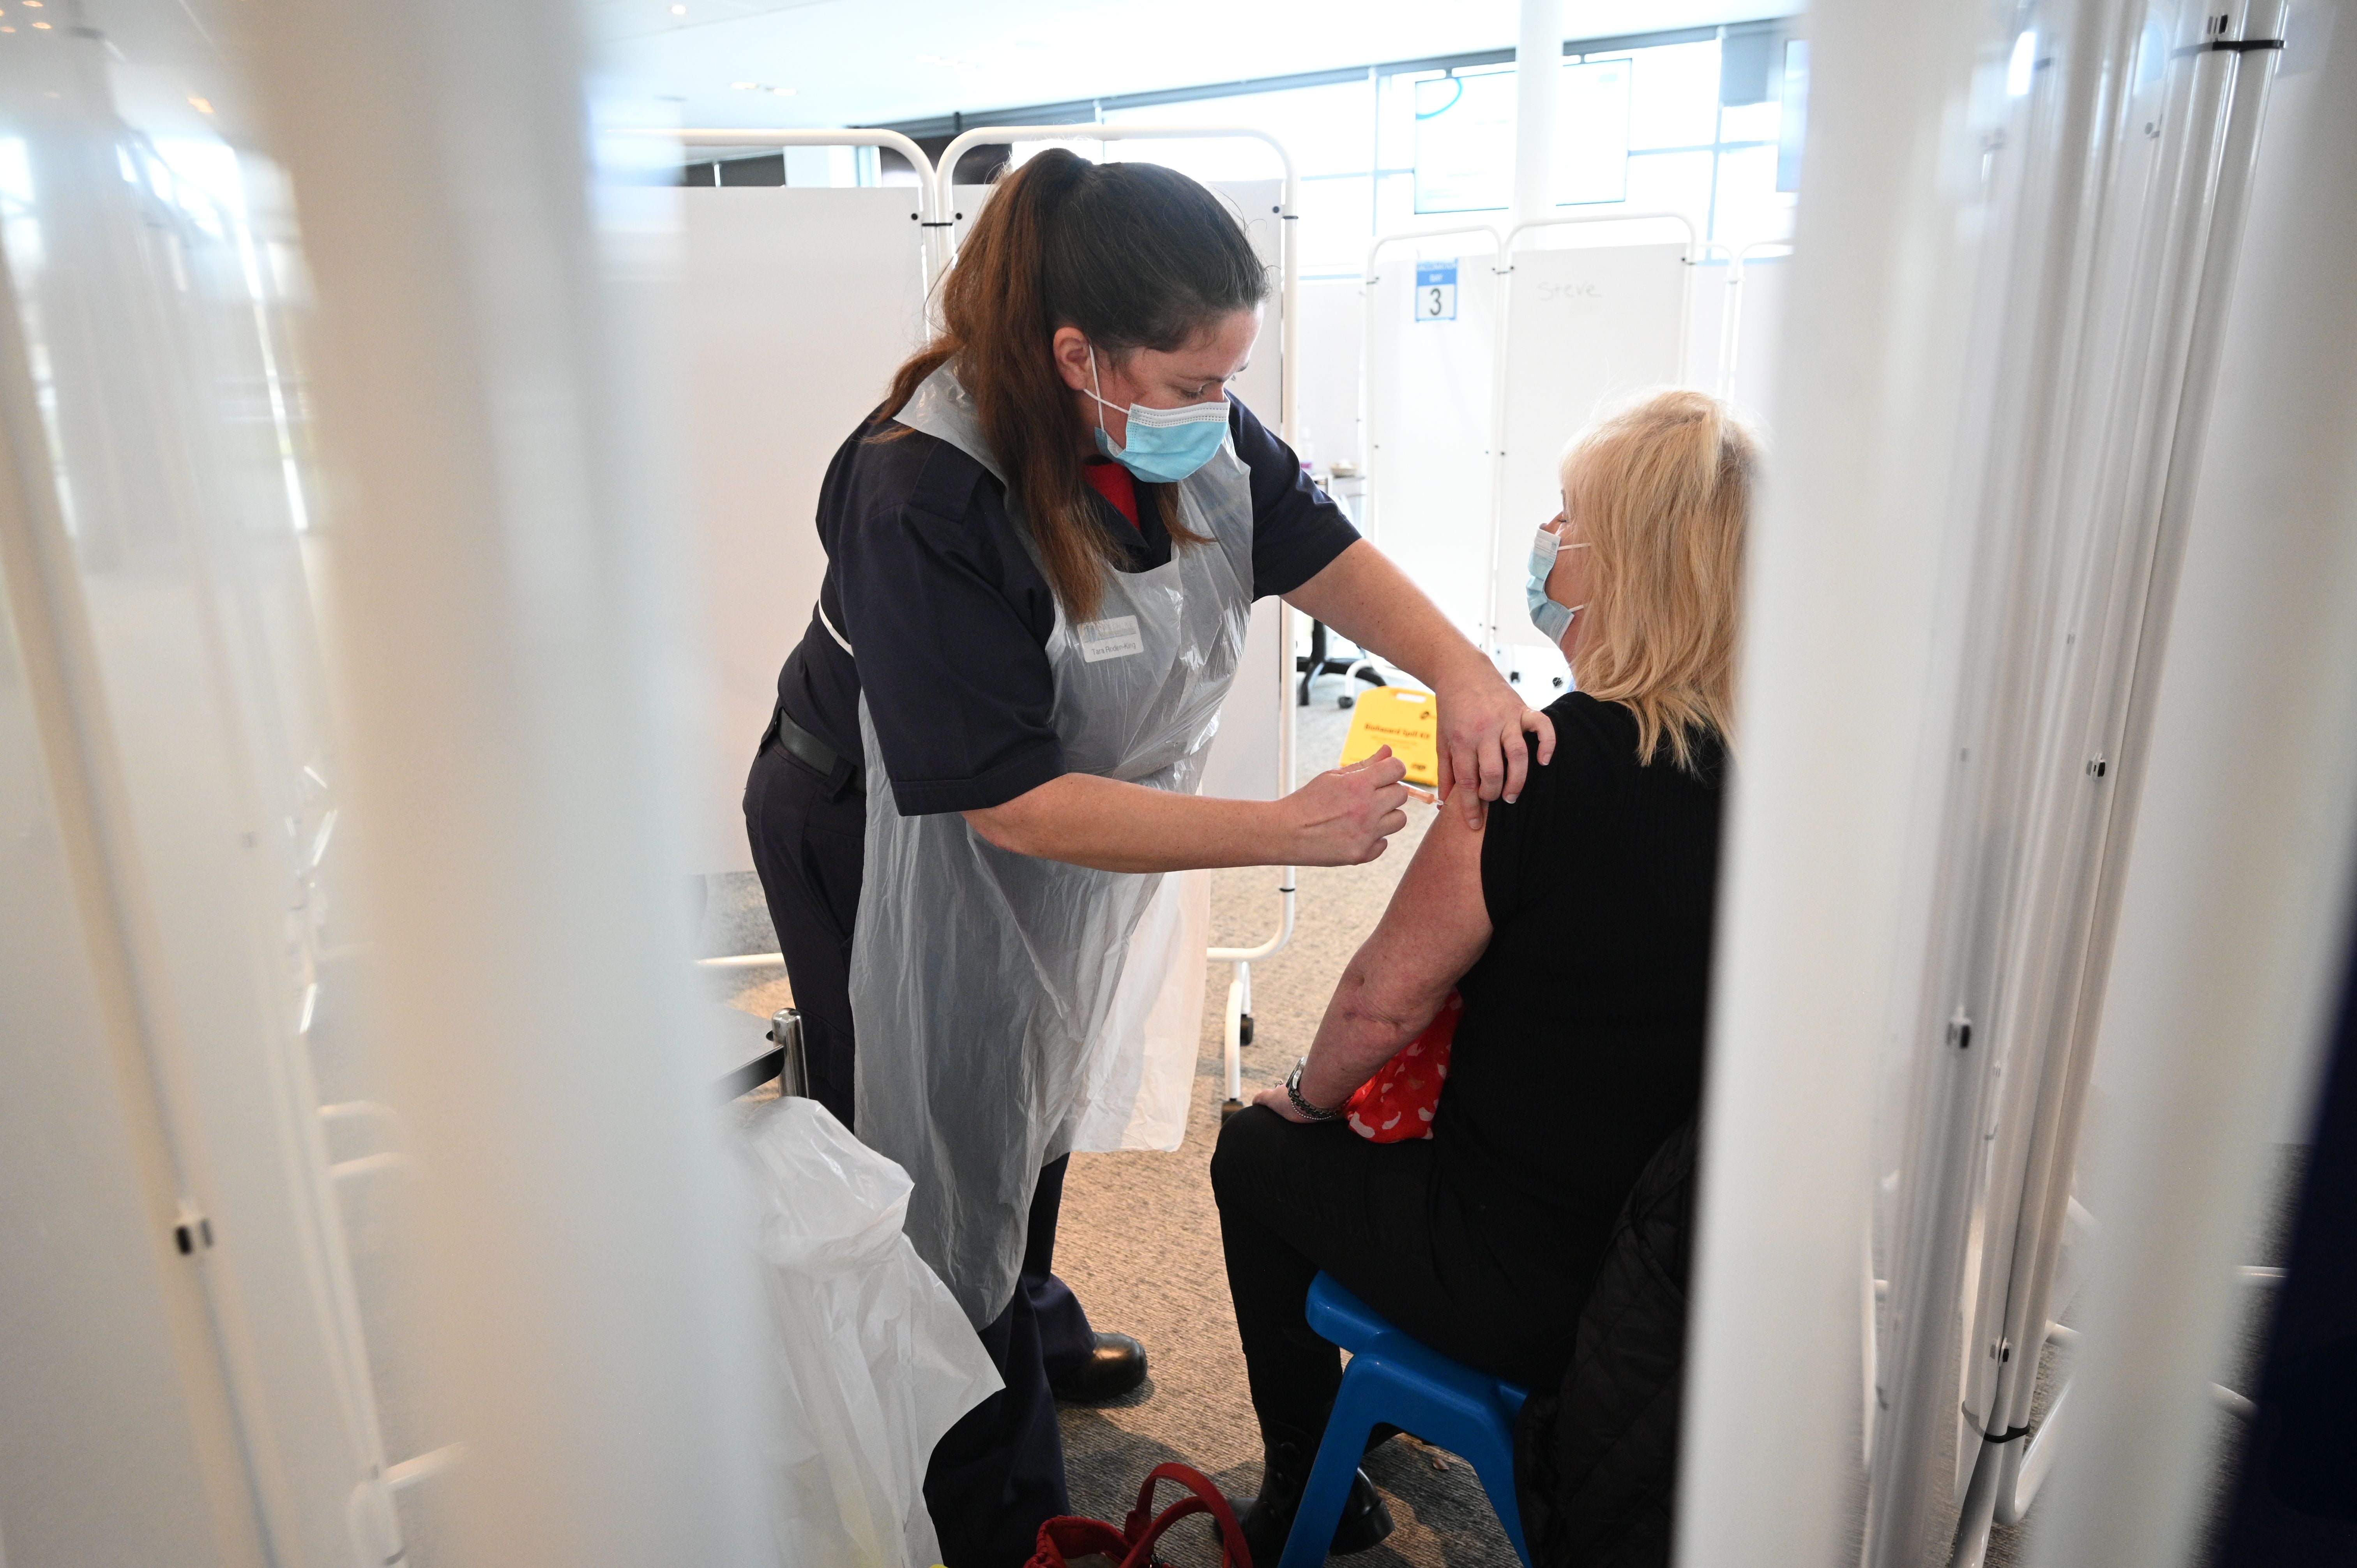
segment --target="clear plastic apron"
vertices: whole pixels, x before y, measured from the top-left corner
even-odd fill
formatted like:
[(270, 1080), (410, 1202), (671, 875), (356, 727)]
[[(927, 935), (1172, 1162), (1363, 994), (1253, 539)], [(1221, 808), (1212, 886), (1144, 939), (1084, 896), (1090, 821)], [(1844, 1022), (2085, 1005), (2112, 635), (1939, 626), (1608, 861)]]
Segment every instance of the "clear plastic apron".
[[(899, 1163), (913, 1180), (906, 1232), (978, 1327), (993, 1320), (1010, 1301), (1025, 1245), (1029, 1202), (1039, 1169), (1075, 1147), (1084, 1097), (1128, 1076), (1103, 1053), (1135, 1047), (1135, 1035), (1115, 1020), (1138, 1011), (1135, 995), (1120, 1006), (1134, 934), (1165, 879), (1157, 875), (1109, 873), (995, 849), (957, 813), (899, 816), (864, 698), (860, 719), (868, 779), (865, 872), (848, 979), (856, 1036), (856, 1120), (861, 1140)], [(1140, 574), (1108, 573), (1095, 619), (1075, 627), (1060, 609), (1046, 649), (1056, 678), (1053, 719), (1068, 768), (1163, 789), (1193, 792), (1243, 644), (1251, 605), (1253, 513), (1246, 467), (1229, 444), (1176, 490), (1181, 520), (1212, 544), (1174, 548), (1168, 564)], [(945, 366), (918, 389), (898, 421), (956, 446), (998, 475), (967, 392)], [(1132, 983), (1160, 991), (1158, 972)]]

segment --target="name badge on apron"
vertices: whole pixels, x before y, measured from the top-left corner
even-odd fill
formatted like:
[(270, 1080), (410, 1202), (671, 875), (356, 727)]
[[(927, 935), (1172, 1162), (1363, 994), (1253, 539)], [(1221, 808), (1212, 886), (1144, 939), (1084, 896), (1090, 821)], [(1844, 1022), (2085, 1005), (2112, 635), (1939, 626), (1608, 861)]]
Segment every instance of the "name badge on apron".
[(1078, 625), (1076, 630), (1083, 659), (1090, 663), (1137, 654), (1144, 650), (1138, 618), (1134, 616), (1122, 616)]

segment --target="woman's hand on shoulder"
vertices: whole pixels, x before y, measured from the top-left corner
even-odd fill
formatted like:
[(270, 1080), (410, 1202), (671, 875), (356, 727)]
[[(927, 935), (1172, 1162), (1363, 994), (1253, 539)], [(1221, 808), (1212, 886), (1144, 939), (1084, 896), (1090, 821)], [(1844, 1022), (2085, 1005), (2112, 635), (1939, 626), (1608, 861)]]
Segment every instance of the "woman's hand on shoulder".
[[(1457, 793), (1468, 825), (1480, 826), (1485, 802), (1501, 799), (1511, 802), (1523, 792), (1534, 750), (1524, 735), (1536, 736), (1535, 760), (1542, 767), (1552, 761), (1556, 738), (1550, 717), (1527, 703), (1485, 659), (1477, 655), (1465, 665), (1466, 674), (1437, 683), (1439, 787), (1443, 798)], [(1458, 784), (1472, 784), (1472, 789), (1456, 790)]]

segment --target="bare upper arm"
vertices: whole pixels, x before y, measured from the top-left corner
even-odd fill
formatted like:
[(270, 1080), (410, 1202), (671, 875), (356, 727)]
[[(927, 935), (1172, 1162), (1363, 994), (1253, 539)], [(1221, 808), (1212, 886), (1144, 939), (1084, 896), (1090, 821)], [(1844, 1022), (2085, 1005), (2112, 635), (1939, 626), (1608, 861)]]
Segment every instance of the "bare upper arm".
[(1390, 1016), (1428, 1019), (1448, 992), (1481, 956), (1492, 933), (1481, 884), (1482, 830), (1467, 825), (1461, 812), (1439, 809), (1377, 927), (1352, 961), (1369, 1008)]

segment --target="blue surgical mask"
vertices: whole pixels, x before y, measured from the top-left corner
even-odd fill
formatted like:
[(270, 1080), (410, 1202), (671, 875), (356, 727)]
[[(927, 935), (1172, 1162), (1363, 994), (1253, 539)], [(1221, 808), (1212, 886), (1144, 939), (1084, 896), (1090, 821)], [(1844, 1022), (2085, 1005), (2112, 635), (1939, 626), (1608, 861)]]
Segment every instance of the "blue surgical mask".
[(1543, 527), (1536, 531), (1527, 563), (1526, 598), (1532, 623), (1552, 643), (1559, 646), (1573, 625), (1577, 615), (1586, 605), (1567, 607), (1550, 599), (1546, 585), (1561, 550), (1584, 547), (1584, 542), (1566, 546), (1554, 532)]
[[(1223, 395), (1211, 401), (1168, 409), (1150, 408), (1133, 403), (1126, 411), (1128, 445), (1114, 445), (1104, 427), (1101, 413), (1094, 434), (1097, 446), (1103, 455), (1128, 468), (1136, 478), (1153, 483), (1177, 483), (1194, 474), (1217, 452), (1227, 435), (1229, 403)], [(1090, 394), (1102, 408), (1114, 407), (1093, 390)], [(1098, 386), (1095, 358), (1092, 353), (1092, 383)]]

